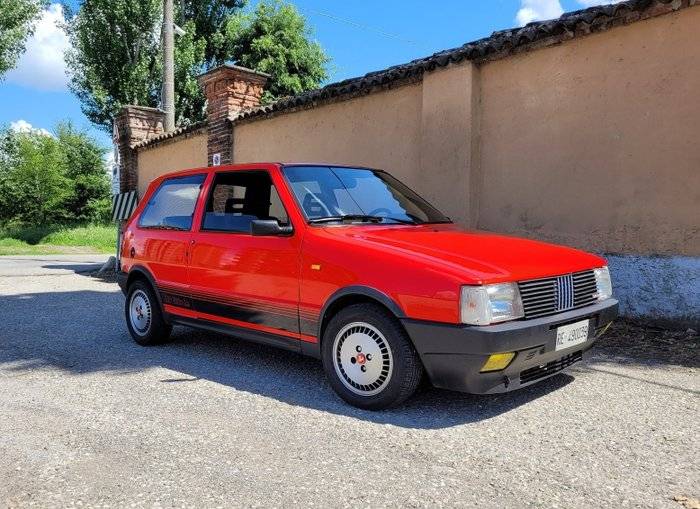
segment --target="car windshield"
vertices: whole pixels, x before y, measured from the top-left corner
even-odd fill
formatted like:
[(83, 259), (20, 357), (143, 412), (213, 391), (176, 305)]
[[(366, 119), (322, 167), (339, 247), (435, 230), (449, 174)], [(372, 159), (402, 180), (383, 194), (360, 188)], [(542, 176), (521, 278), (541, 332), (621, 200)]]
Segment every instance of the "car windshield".
[(282, 170), (309, 222), (316, 223), (341, 222), (345, 221), (356, 222), (415, 224), (436, 223), (450, 223), (450, 219), (429, 204), (409, 188), (386, 172), (371, 169), (321, 166), (286, 166)]

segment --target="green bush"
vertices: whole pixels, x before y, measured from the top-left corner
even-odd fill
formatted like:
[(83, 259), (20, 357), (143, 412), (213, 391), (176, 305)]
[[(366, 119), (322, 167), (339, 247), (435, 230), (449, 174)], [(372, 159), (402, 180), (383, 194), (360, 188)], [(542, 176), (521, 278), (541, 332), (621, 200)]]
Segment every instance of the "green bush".
[(103, 252), (111, 252), (116, 251), (116, 225), (88, 225), (90, 226), (68, 227), (59, 229), (45, 236), (41, 241), (44, 244), (68, 246), (86, 246), (96, 248)]
[(89, 222), (99, 222), (107, 220), (110, 195), (109, 180), (103, 158), (106, 150), (84, 132), (77, 130), (69, 123), (62, 123), (55, 128), (55, 136), (38, 131), (19, 132), (8, 129), (0, 130), (0, 224), (16, 222), (32, 225), (42, 225), (56, 223)]
[(41, 254), (61, 252), (61, 247), (70, 247), (89, 252), (112, 253), (116, 252), (116, 242), (117, 230), (115, 224), (72, 225), (57, 225), (31, 226), (15, 223), (0, 228), (0, 254)]

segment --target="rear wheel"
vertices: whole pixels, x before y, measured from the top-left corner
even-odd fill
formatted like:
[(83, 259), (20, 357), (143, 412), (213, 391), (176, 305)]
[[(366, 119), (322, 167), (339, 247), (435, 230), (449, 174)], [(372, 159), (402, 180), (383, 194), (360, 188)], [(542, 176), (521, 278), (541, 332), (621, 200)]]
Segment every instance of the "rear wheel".
[(143, 346), (150, 346), (163, 343), (169, 339), (172, 328), (165, 321), (161, 310), (153, 290), (150, 285), (138, 279), (129, 286), (125, 304), (125, 315), (128, 329), (134, 341)]
[(401, 404), (413, 394), (421, 381), (423, 369), (413, 345), (397, 319), (380, 306), (368, 303), (352, 305), (342, 310), (332, 318), (324, 333), (322, 348), (323, 363), (326, 374), (333, 388), (340, 397), (350, 404), (365, 409), (378, 410)]

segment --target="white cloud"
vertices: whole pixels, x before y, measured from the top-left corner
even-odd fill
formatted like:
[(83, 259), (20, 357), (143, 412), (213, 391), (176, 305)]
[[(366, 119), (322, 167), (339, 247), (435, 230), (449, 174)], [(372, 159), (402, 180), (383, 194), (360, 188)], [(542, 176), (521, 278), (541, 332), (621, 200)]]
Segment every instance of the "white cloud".
[(33, 132), (34, 133), (42, 134), (46, 136), (53, 136), (50, 132), (45, 129), (41, 128), (33, 128), (32, 124), (23, 119), (21, 119), (10, 123), (10, 129), (17, 132), (29, 133)]
[[(519, 25), (523, 26), (531, 22), (557, 18), (562, 15), (564, 11), (559, 0), (520, 0), (521, 6), (516, 16), (516, 20)], [(582, 7), (590, 7), (598, 5), (618, 3), (624, 0), (576, 0)]]
[(35, 24), (35, 31), (32, 37), (28, 39), (25, 52), (21, 57), (17, 67), (7, 74), (7, 80), (22, 85), (43, 90), (64, 90), (68, 87), (64, 54), (69, 45), (69, 39), (62, 27), (65, 20), (62, 4), (53, 3), (42, 14)]
[(556, 18), (562, 15), (564, 11), (559, 0), (521, 0), (521, 7), (516, 16), (516, 20), (520, 26), (525, 25), (530, 22)]

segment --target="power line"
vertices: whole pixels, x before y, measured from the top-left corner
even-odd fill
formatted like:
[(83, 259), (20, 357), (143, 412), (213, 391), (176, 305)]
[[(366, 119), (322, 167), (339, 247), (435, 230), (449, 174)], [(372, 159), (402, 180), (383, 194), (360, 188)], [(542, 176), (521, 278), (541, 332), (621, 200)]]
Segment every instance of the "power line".
[(381, 36), (415, 46), (425, 46), (425, 43), (403, 38), (402, 36), (371, 26), (362, 24), (350, 19), (345, 18), (322, 11), (319, 11), (311, 9), (298, 7), (300, 10), (330, 19), (334, 21), (346, 24), (362, 30), (373, 32)]

